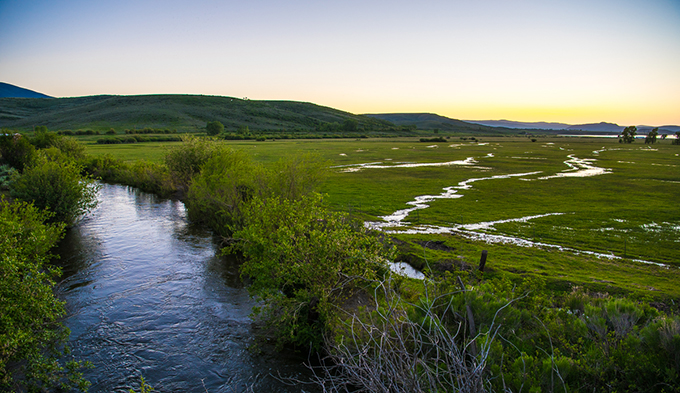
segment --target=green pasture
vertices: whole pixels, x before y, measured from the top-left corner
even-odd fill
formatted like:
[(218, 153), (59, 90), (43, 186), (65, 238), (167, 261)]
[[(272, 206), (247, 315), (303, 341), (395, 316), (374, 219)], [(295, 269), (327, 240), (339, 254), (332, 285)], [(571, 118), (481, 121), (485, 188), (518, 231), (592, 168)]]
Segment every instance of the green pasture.
[[(451, 226), (505, 220), (552, 213), (561, 214), (519, 222), (498, 223), (486, 231), (575, 249), (616, 255), (625, 259), (611, 260), (553, 250), (474, 242), (450, 235), (399, 235), (403, 240), (427, 238), (443, 239), (454, 247), (470, 250), (457, 254), (432, 256), (432, 262), (460, 257), (473, 259), (483, 247), (495, 256), (491, 265), (504, 271), (537, 274), (574, 285), (585, 285), (666, 296), (680, 297), (680, 291), (675, 284), (680, 277), (680, 147), (666, 140), (648, 146), (639, 140), (632, 144), (619, 144), (616, 138), (540, 138), (535, 142), (523, 137), (495, 137), (472, 141), (452, 137), (444, 143), (421, 143), (415, 138), (343, 140), (318, 140), (234, 141), (219, 142), (251, 153), (255, 160), (266, 163), (274, 162), (284, 155), (299, 152), (318, 154), (333, 167), (322, 189), (331, 205), (366, 220), (379, 221), (380, 217), (409, 207), (406, 203), (421, 195), (440, 195), (444, 189), (470, 179), (534, 172), (541, 173), (501, 179), (472, 181), (470, 189), (458, 191), (459, 198), (434, 200), (425, 208), (412, 213), (403, 221), (404, 228), (421, 225)], [(127, 145), (98, 145), (88, 142), (88, 152), (93, 155), (108, 154), (129, 161), (143, 159), (159, 162), (170, 143), (143, 143)], [(565, 162), (570, 154), (580, 159), (592, 159), (590, 166), (609, 169), (607, 174), (588, 177), (564, 177), (544, 179), (569, 169)], [(464, 160), (471, 157), (477, 162), (473, 165), (428, 166), (412, 168), (397, 167), (346, 172), (343, 166), (379, 162), (390, 166), (399, 163), (437, 163)], [(669, 270), (633, 262), (633, 258), (670, 265)]]

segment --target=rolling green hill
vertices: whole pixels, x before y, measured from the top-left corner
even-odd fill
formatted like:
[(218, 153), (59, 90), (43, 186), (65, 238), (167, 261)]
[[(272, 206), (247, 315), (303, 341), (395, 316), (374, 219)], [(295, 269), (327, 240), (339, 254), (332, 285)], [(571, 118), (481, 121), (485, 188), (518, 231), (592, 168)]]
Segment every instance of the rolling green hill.
[(202, 130), (208, 121), (221, 121), (227, 130), (235, 130), (246, 125), (252, 130), (320, 130), (333, 123), (341, 125), (347, 120), (355, 121), (358, 130), (384, 130), (395, 126), (386, 121), (304, 102), (284, 101), (257, 101), (218, 96), (180, 95), (157, 95), (119, 96), (101, 95), (84, 97), (43, 99), (29, 98), (0, 98), (0, 127), (27, 131), (38, 125), (45, 125), (51, 130), (69, 130), (90, 129), (94, 130), (155, 128), (174, 129), (181, 131), (191, 131)]

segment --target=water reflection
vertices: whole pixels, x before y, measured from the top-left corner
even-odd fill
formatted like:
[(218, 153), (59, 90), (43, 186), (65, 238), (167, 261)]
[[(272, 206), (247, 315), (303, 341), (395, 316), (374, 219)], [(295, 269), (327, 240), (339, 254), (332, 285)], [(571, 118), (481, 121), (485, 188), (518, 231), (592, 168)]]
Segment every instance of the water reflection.
[(304, 359), (292, 354), (254, 355), (247, 349), (255, 334), (249, 317), (253, 304), (238, 277), (238, 261), (221, 257), (210, 232), (187, 223), (183, 204), (177, 201), (168, 201), (121, 186), (103, 185), (100, 195), (100, 205), (92, 215), (70, 230), (59, 249), (64, 274), (58, 288), (61, 299), (66, 301), (68, 316), (64, 322), (71, 330), (71, 346), (75, 357), (91, 361), (96, 367), (85, 375), (92, 383), (91, 392), (127, 391), (139, 381), (140, 373), (158, 391), (198, 391), (221, 392), (242, 391), (252, 384), (255, 391), (301, 391), (300, 387), (286, 386), (268, 374), (299, 375), (307, 370), (300, 364)]

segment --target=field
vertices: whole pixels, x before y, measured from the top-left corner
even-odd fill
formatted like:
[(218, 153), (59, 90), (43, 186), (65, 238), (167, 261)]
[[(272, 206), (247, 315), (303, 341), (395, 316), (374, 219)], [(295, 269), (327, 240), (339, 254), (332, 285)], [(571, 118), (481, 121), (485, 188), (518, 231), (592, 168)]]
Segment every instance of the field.
[[(487, 275), (535, 275), (544, 277), (552, 288), (563, 291), (581, 285), (595, 291), (628, 294), (637, 298), (680, 299), (680, 208), (677, 201), (680, 196), (680, 148), (666, 140), (648, 146), (637, 140), (634, 144), (619, 144), (615, 138), (540, 138), (535, 142), (523, 137), (484, 138), (475, 141), (452, 137), (444, 143), (422, 143), (413, 138), (342, 140), (312, 140), (223, 142), (251, 153), (256, 160), (267, 163), (294, 152), (313, 152), (328, 162), (331, 171), (321, 190), (330, 204), (389, 232), (402, 244), (403, 258), (420, 268), (439, 265), (476, 266), (481, 250), (488, 250)], [(88, 142), (88, 152), (94, 155), (109, 154), (130, 161), (141, 159), (160, 162), (169, 143), (156, 143), (125, 145), (98, 145)]]

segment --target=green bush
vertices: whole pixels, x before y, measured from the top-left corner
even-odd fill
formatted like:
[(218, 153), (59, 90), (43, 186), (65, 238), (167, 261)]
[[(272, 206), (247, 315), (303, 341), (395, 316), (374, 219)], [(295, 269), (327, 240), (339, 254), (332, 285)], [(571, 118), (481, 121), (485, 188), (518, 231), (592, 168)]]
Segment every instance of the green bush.
[(84, 214), (96, 206), (98, 187), (92, 178), (81, 176), (82, 167), (71, 161), (62, 159), (50, 160), (47, 153), (41, 152), (33, 165), (24, 169), (23, 173), (13, 179), (10, 189), (12, 197), (32, 203), (38, 208), (48, 210), (53, 213), (50, 221), (62, 222), (70, 226), (74, 224)]
[(64, 136), (55, 139), (50, 146), (58, 149), (67, 157), (76, 161), (84, 159), (86, 155), (85, 146), (79, 142), (74, 138)]
[(272, 197), (294, 200), (311, 193), (324, 177), (327, 164), (310, 155), (297, 155), (279, 161), (269, 168), (254, 163), (246, 153), (227, 148), (223, 148), (214, 152), (212, 157), (203, 164), (199, 173), (194, 177), (188, 190), (186, 203), (191, 220), (204, 223), (221, 235), (226, 236), (241, 226), (241, 206), (253, 197), (265, 198)]
[(2, 161), (3, 162), (20, 171), (23, 171), (25, 167), (30, 165), (36, 157), (36, 148), (31, 144), (27, 138), (19, 134), (14, 134), (4, 133), (0, 135), (0, 153)]
[(211, 136), (215, 136), (220, 134), (224, 132), (224, 126), (221, 122), (217, 121), (211, 121), (213, 122), (208, 122), (206, 126), (206, 131), (207, 135)]
[(215, 142), (208, 139), (202, 139), (192, 136), (183, 136), (181, 144), (170, 149), (164, 157), (165, 165), (177, 181), (177, 188), (183, 192), (187, 191), (192, 177), (199, 173), (202, 167), (220, 148)]
[(266, 185), (266, 180), (263, 169), (254, 163), (246, 153), (229, 149), (224, 149), (215, 154), (202, 165), (203, 170), (194, 177), (188, 192), (186, 202), (190, 219), (195, 222), (201, 222), (222, 235), (228, 235), (241, 225), (241, 209), (244, 202), (255, 196), (264, 196)]
[(49, 251), (60, 239), (63, 233), (63, 224), (43, 224), (50, 215), (27, 203), (17, 202), (10, 204), (3, 199), (0, 204), (0, 391), (45, 391), (54, 387), (86, 389), (89, 383), (83, 379), (79, 369), (87, 364), (71, 361), (64, 364), (58, 360), (68, 349), (63, 347), (70, 332), (59, 322), (65, 313), (63, 304), (53, 294), (54, 279), (59, 276), (60, 270), (49, 265)]
[(324, 207), (320, 195), (312, 194), (296, 200), (273, 197), (266, 199), (255, 197), (242, 207), (243, 227), (235, 232), (232, 237), (239, 241), (225, 252), (239, 251), (246, 257), (240, 271), (253, 281), (248, 290), (265, 302), (259, 313), (274, 330), (280, 343), (293, 343), (298, 345), (318, 347), (321, 343), (327, 322), (333, 318), (336, 311), (333, 305), (355, 285), (353, 278), (374, 279), (385, 267), (385, 262), (394, 256), (394, 248), (366, 229), (361, 223), (350, 220), (346, 214), (333, 212)]
[(267, 187), (270, 195), (292, 200), (298, 199), (314, 191), (326, 177), (329, 165), (328, 163), (321, 160), (316, 155), (306, 154), (299, 154), (290, 156), (280, 160), (272, 167), (268, 173)]
[(5, 190), (9, 189), (9, 185), (11, 184), (11, 179), (17, 175), (15, 169), (10, 166), (5, 164), (6, 165), (0, 165), (0, 190)]
[(33, 144), (36, 148), (43, 149), (54, 145), (55, 141), (60, 137), (54, 132), (49, 132), (46, 126), (42, 126), (35, 127), (34, 136), (30, 140), (31, 144)]

